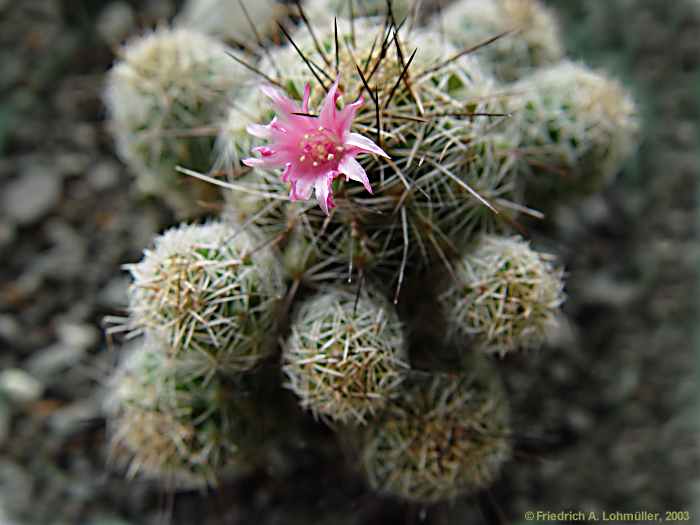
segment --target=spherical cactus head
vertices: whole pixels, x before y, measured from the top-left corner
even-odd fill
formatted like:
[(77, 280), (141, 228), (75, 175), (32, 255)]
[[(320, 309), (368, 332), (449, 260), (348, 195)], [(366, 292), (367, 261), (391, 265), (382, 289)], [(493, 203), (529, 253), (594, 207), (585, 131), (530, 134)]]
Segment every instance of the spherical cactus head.
[(321, 293), (301, 304), (292, 322), (291, 334), (283, 350), (283, 368), (288, 380), (286, 386), (298, 396), (302, 406), (311, 410), (315, 416), (326, 420), (363, 425), (371, 415), (383, 407), (397, 391), (407, 367), (405, 343), (402, 326), (392, 306), (375, 294), (361, 293), (357, 299), (354, 293), (344, 290), (330, 290)]
[[(337, 20), (337, 59), (335, 24), (315, 29), (316, 41), (304, 32), (292, 36), (299, 51), (290, 45), (277, 49), (261, 61), (260, 69), (279, 85), (264, 90), (268, 97), (253, 97), (229, 127), (229, 158), (239, 155), (236, 137), (244, 127), (240, 119), (248, 118), (258, 157), (245, 159), (255, 174), (265, 169), (285, 178), (284, 187), (296, 188), (290, 167), (296, 162), (335, 162), (336, 155), (344, 154), (346, 144), (328, 154), (328, 144), (318, 144), (309, 150), (316, 156), (318, 146), (324, 158), (310, 157), (301, 150), (282, 169), (275, 164), (280, 158), (276, 132), (284, 119), (284, 108), (300, 108), (286, 113), (308, 124), (337, 102), (337, 113), (353, 108), (349, 132), (365, 146), (370, 142), (383, 149), (356, 155), (360, 166), (353, 178), (338, 170), (320, 192), (315, 182), (312, 190), (328, 197), (305, 212), (306, 235), (319, 250), (319, 260), (329, 261), (325, 274), (335, 278), (349, 270), (379, 277), (396, 277), (404, 266), (409, 271), (422, 263), (445, 258), (469, 231), (482, 230), (498, 203), (488, 206), (488, 199), (509, 201), (514, 186), (509, 178), (510, 148), (502, 148), (489, 135), (496, 118), (503, 118), (491, 93), (492, 80), (484, 74), (474, 56), (457, 56), (457, 48), (441, 43), (440, 34), (425, 30), (378, 26), (366, 18), (354, 22)], [(326, 78), (300, 58), (317, 55), (316, 43), (324, 51), (333, 71)], [(299, 143), (305, 147), (329, 126), (321, 126), (300, 137)], [(366, 175), (366, 183), (358, 184), (359, 171)]]
[(520, 141), (519, 147), (520, 169), (528, 194), (528, 202), (542, 208), (549, 208), (553, 202), (570, 199), (598, 191), (610, 183), (636, 148), (640, 132), (640, 121), (637, 107), (631, 96), (618, 82), (579, 64), (565, 61), (559, 64), (539, 71), (517, 83), (512, 89), (522, 95), (508, 98), (507, 105), (513, 116), (510, 124)]
[(450, 337), (458, 341), (466, 347), (472, 346), (481, 351), (503, 355), (514, 350), (536, 348), (543, 344), (549, 332), (555, 325), (560, 306), (564, 300), (563, 289), (563, 271), (554, 266), (552, 256), (534, 251), (523, 238), (486, 235), (481, 237), (456, 265), (456, 278), (441, 295), (439, 299), (450, 328)]
[(130, 319), (134, 328), (153, 332), (164, 340), (173, 354), (197, 358), (212, 368), (231, 371), (249, 370), (274, 350), (277, 309), (284, 290), (279, 263), (270, 251), (259, 248), (264, 242), (255, 240), (252, 234), (220, 222), (198, 225), (183, 225), (171, 229), (155, 239), (154, 248), (146, 251), (141, 262), (127, 266), (133, 279), (130, 289)]
[(371, 487), (380, 492), (418, 503), (432, 503), (450, 499), (488, 487), (497, 477), (504, 463), (510, 458), (511, 452), (508, 403), (497, 375), (485, 362), (478, 369), (458, 374), (438, 374), (415, 373), (404, 382), (401, 395), (393, 400), (373, 423), (362, 429), (363, 434), (360, 439), (361, 464)]
[(216, 484), (221, 477), (243, 473), (249, 469), (250, 453), (241, 451), (240, 447), (254, 442), (256, 420), (259, 420), (259, 410), (250, 400), (240, 384), (216, 374), (203, 374), (197, 371), (197, 366), (182, 360), (173, 360), (161, 340), (146, 338), (126, 356), (110, 382), (105, 405), (111, 437), (111, 449), (116, 460), (127, 465), (129, 474), (153, 478), (170, 486), (189, 488)]
[(176, 25), (218, 37), (237, 45), (244, 45), (248, 48), (252, 48), (258, 44), (258, 38), (267, 39), (275, 35), (278, 28), (276, 23), (285, 19), (288, 11), (287, 6), (275, 0), (244, 0), (240, 2), (227, 0), (187, 0), (184, 4), (176, 19)]
[(211, 166), (215, 133), (210, 127), (221, 119), (228, 99), (249, 77), (245, 69), (226, 53), (235, 53), (213, 38), (188, 29), (172, 29), (163, 27), (128, 42), (121, 51), (120, 58), (108, 73), (105, 100), (118, 153), (136, 176), (141, 191), (163, 197), (181, 217), (203, 213), (198, 201), (215, 199), (218, 195), (217, 187), (176, 172), (177, 165), (200, 171), (208, 171)]
[(458, 0), (447, 7), (440, 18), (433, 23), (444, 28), (444, 33), (451, 42), (460, 48), (464, 48), (477, 45), (501, 34), (509, 32), (480, 49), (485, 67), (490, 68), (498, 79), (505, 81), (513, 81), (527, 74), (533, 69), (556, 63), (562, 58), (564, 53), (557, 21), (552, 12), (538, 0)]
[(392, 0), (388, 2), (384, 0), (361, 0), (351, 3), (344, 0), (307, 0), (302, 5), (308, 20), (316, 27), (322, 27), (326, 25), (333, 25), (334, 18), (344, 18), (385, 17), (389, 15), (389, 8), (397, 23), (415, 14), (416, 9), (424, 12), (426, 5), (435, 2), (413, 2), (413, 0)]

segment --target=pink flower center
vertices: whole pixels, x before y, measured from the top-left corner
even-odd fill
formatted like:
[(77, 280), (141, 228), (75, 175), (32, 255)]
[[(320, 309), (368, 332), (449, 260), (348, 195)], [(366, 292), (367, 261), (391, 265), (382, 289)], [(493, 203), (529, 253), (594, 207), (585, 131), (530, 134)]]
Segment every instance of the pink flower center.
[(337, 164), (343, 156), (344, 148), (339, 140), (331, 133), (323, 127), (319, 127), (312, 132), (304, 134), (299, 144), (301, 154), (298, 159), (300, 163), (310, 165), (315, 168), (318, 167), (327, 167), (332, 164)]

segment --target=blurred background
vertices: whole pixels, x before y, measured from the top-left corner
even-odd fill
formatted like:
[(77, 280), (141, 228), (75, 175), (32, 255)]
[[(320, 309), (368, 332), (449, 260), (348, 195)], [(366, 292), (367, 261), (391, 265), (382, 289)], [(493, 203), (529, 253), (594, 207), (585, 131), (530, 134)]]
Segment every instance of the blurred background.
[(700, 461), (697, 316), (698, 276), (698, 179), (700, 169), (700, 0), (549, 0), (563, 27), (568, 54), (621, 80), (635, 94), (644, 116), (644, 137), (638, 153), (609, 190), (558, 211), (547, 228), (569, 273), (566, 312), (571, 322), (553, 348), (503, 363), (517, 431), (515, 456), (490, 491), (449, 504), (421, 508), (371, 494), (323, 429), (294, 466), (271, 472), (258, 472), (209, 492), (174, 493), (150, 483), (128, 479), (108, 465), (100, 390), (119, 350), (103, 334), (102, 318), (122, 314), (129, 280), (119, 265), (137, 260), (154, 235), (176, 220), (160, 202), (137, 197), (132, 177), (116, 157), (101, 101), (105, 75), (120, 41), (175, 15), (179, 6), (175, 0), (116, 1), (0, 0), (0, 93), (0, 521), (1, 525), (66, 524), (113, 525), (164, 523), (306, 524), (319, 523), (523, 523), (526, 510), (692, 511), (692, 523), (700, 523)]

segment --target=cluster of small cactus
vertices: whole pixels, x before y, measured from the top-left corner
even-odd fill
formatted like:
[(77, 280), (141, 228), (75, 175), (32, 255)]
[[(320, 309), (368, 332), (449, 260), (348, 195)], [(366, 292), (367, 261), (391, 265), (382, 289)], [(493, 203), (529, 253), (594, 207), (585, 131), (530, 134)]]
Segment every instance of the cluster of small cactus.
[[(547, 206), (546, 201), (573, 198), (600, 190), (612, 180), (619, 170), (621, 164), (635, 149), (639, 137), (639, 119), (634, 101), (619, 83), (582, 65), (565, 60), (544, 68), (514, 84), (513, 89), (523, 95), (507, 100), (507, 110), (512, 112), (516, 127), (519, 131), (518, 149), (522, 159), (521, 168), (522, 176), (529, 179), (530, 191), (537, 204), (543, 207)], [(550, 175), (542, 175), (543, 170)]]
[[(126, 265), (132, 276), (127, 329), (144, 338), (110, 381), (109, 412), (115, 448), (127, 452), (132, 470), (175, 482), (208, 484), (249, 467), (246, 431), (255, 426), (255, 411), (246, 392), (261, 365), (277, 365), (280, 383), (297, 395), (301, 407), (351, 439), (356, 460), (373, 489), (411, 501), (430, 503), (478, 491), (493, 483), (513, 452), (508, 403), (493, 356), (541, 347), (561, 314), (564, 272), (552, 255), (537, 251), (516, 231), (543, 217), (531, 200), (544, 209), (599, 188), (612, 178), (633, 150), (640, 129), (634, 103), (618, 83), (564, 59), (555, 17), (536, 0), (462, 0), (441, 9), (430, 1), (419, 9), (409, 3), (311, 1), (274, 29), (275, 9), (245, 32), (222, 35), (235, 51), (190, 28), (164, 28), (129, 44), (109, 75), (107, 98), (119, 152), (139, 176), (152, 177), (159, 187), (177, 188), (190, 213), (201, 195), (187, 192), (192, 182), (225, 191), (222, 216), (199, 225), (182, 224), (159, 236), (140, 262)], [(433, 314), (446, 329), (433, 331), (430, 342), (415, 336), (417, 326), (429, 321), (403, 297), (436, 304)], [(432, 362), (425, 356), (451, 354), (452, 370), (414, 364)], [(195, 160), (191, 140), (205, 136), (209, 149)], [(194, 20), (198, 8), (193, 1), (179, 20)], [(213, 41), (200, 52), (199, 42)]]
[(283, 3), (275, 0), (244, 0), (240, 1), (222, 0), (188, 0), (184, 5), (176, 20), (177, 25), (214, 36), (235, 45), (243, 47), (251, 47), (258, 44), (257, 39), (268, 40), (276, 33), (276, 22), (286, 19), (288, 9)]
[(133, 336), (142, 336), (121, 364), (111, 383), (107, 406), (113, 429), (113, 449), (127, 459), (130, 474), (143, 473), (177, 486), (213, 485), (221, 474), (244, 471), (255, 452), (253, 445), (260, 440), (263, 417), (253, 400), (255, 368), (275, 350), (275, 332), (284, 291), (281, 266), (267, 248), (258, 245), (249, 233), (224, 222), (210, 222), (170, 229), (156, 239), (153, 250), (147, 250), (139, 263), (124, 266), (134, 278), (129, 290), (129, 318), (127, 326)]

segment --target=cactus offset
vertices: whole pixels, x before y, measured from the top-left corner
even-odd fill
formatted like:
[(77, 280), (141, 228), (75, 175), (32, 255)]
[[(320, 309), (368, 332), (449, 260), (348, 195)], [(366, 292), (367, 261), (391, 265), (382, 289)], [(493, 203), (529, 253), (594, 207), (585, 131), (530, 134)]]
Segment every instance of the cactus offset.
[(181, 216), (201, 214), (200, 200), (212, 200), (218, 197), (215, 188), (175, 173), (175, 166), (180, 165), (207, 171), (212, 161), (212, 145), (217, 132), (212, 126), (224, 111), (227, 101), (249, 78), (247, 71), (226, 55), (234, 52), (216, 40), (200, 33), (186, 29), (160, 28), (149, 34), (129, 41), (122, 49), (120, 59), (108, 73), (105, 100), (118, 153), (136, 176), (141, 191), (161, 197)]
[(155, 240), (155, 249), (146, 251), (142, 262), (126, 266), (135, 281), (130, 288), (130, 323), (136, 330), (147, 330), (163, 338), (175, 355), (186, 353), (200, 359), (205, 367), (228, 370), (248, 370), (274, 350), (274, 338), (270, 335), (276, 323), (276, 312), (283, 290), (280, 264), (268, 250), (256, 250), (256, 245), (249, 233), (237, 230), (222, 223), (209, 223), (202, 225), (185, 225), (169, 230)]
[(401, 324), (392, 306), (379, 298), (365, 295), (359, 298), (356, 306), (354, 294), (344, 291), (327, 291), (302, 304), (292, 323), (292, 333), (283, 351), (283, 369), (288, 379), (287, 386), (299, 396), (302, 406), (310, 409), (315, 415), (335, 421), (365, 424), (371, 415), (378, 411), (397, 393), (404, 371), (408, 368), (404, 336)]
[(556, 315), (564, 299), (563, 293), (562, 271), (553, 266), (551, 256), (534, 251), (526, 242), (519, 238), (483, 236), (456, 266), (457, 278), (440, 297), (453, 337), (473, 337), (477, 350), (503, 355), (520, 348), (536, 348), (542, 346), (548, 332), (556, 322)]
[(179, 487), (193, 487), (216, 484), (219, 477), (243, 473), (250, 468), (250, 452), (240, 452), (239, 445), (243, 442), (250, 443), (257, 417), (255, 404), (239, 391), (240, 386), (217, 375), (210, 377), (201, 374), (186, 360), (173, 360), (161, 342), (152, 338), (145, 338), (123, 361), (111, 382), (106, 404), (110, 420), (112, 449), (116, 458), (128, 465), (129, 475), (141, 474), (165, 481)]
[(516, 80), (529, 73), (532, 69), (554, 64), (561, 60), (564, 54), (557, 22), (552, 12), (538, 0), (458, 0), (446, 8), (439, 22), (451, 42), (459, 47), (474, 46), (505, 32), (511, 32), (480, 51), (498, 79), (505, 81)]
[(565, 61), (559, 64), (541, 70), (515, 84), (513, 89), (523, 94), (507, 100), (508, 110), (513, 112), (512, 132), (519, 137), (519, 164), (522, 176), (530, 187), (539, 204), (558, 199), (569, 199), (599, 191), (609, 184), (635, 149), (639, 136), (640, 124), (638, 110), (632, 98), (619, 83), (582, 65)]
[(417, 376), (408, 381), (401, 396), (392, 402), (374, 424), (366, 427), (361, 438), (361, 464), (371, 486), (378, 491), (421, 503), (432, 503), (479, 490), (492, 483), (511, 454), (508, 404), (498, 378), (492, 369), (482, 366), (478, 369), (459, 374), (435, 374), (431, 377)]

